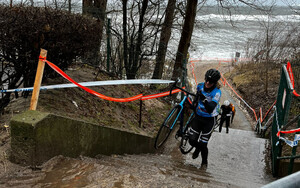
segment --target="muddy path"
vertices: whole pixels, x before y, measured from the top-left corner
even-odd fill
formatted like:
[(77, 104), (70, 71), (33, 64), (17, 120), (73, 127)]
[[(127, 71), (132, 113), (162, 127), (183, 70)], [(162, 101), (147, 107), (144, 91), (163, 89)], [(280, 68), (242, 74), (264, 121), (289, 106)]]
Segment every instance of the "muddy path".
[[(41, 166), (35, 168), (29, 167), (21, 167), (7, 162), (5, 172), (1, 174), (0, 183), (0, 187), (67, 187), (109, 187), (114, 188), (149, 187), (211, 187), (260, 187), (274, 180), (269, 173), (267, 164), (265, 161), (265, 155), (267, 144), (267, 140), (256, 137), (251, 127), (251, 123), (242, 109), (238, 109), (233, 123), (230, 130), (229, 134), (216, 132), (214, 132), (208, 146), (209, 150), (208, 167), (204, 169), (200, 167), (201, 161), (201, 157), (193, 160), (190, 153), (186, 155), (182, 155), (179, 150), (179, 141), (175, 139), (174, 135), (171, 135), (164, 147), (153, 154), (133, 155), (118, 155), (104, 156), (100, 155), (96, 158), (80, 157), (75, 159), (61, 156), (55, 157)], [(205, 70), (217, 65), (218, 64), (203, 63), (201, 64), (195, 64), (195, 74), (199, 82), (204, 76)], [(229, 99), (238, 106), (238, 102), (232, 98), (230, 92), (224, 86), (222, 89), (223, 95), (222, 100)]]
[[(234, 92), (227, 86), (222, 85), (221, 87), (222, 95), (220, 102), (222, 105), (225, 100), (229, 100), (236, 108), (236, 114), (233, 122), (230, 126), (230, 128), (250, 131), (253, 130), (253, 127), (255, 123), (254, 119), (253, 114), (248, 114), (247, 110), (243, 107), (242, 103), (238, 98)], [(233, 69), (231, 66), (231, 63), (224, 63), (220, 64), (216, 61), (204, 61), (200, 62), (194, 63), (194, 69), (192, 66), (188, 66), (189, 75), (190, 81), (193, 85), (194, 89), (196, 86), (194, 79), (195, 81), (192, 71), (194, 71), (194, 74), (198, 83), (204, 81), (205, 73), (208, 69), (213, 68), (219, 69), (221, 73), (224, 74), (229, 71)], [(224, 123), (223, 128), (225, 125)]]

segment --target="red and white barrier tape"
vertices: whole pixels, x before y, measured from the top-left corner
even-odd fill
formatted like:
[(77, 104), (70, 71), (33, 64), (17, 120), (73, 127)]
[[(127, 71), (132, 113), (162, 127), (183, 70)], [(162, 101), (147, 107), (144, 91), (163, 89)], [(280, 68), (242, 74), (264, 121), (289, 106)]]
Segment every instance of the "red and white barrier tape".
[(293, 88), (293, 94), (297, 97), (299, 97), (300, 96), (296, 91), (294, 87), (294, 77), (291, 66), (290, 62), (287, 63), (287, 67), (286, 67), (291, 81)]

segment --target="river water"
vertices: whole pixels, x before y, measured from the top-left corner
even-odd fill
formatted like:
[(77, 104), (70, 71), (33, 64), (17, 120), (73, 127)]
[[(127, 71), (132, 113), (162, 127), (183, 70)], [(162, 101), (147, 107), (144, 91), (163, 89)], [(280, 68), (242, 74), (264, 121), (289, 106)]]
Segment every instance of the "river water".
[[(298, 14), (285, 7), (279, 7), (274, 9), (273, 15), (263, 15), (262, 12), (251, 10), (246, 8), (238, 10), (230, 15), (226, 14), (224, 15), (214, 9), (203, 10), (198, 12), (196, 19), (196, 23), (192, 38), (192, 42), (190, 48), (190, 57), (193, 59), (202, 59), (206, 60), (213, 59), (230, 59), (234, 57), (236, 52), (241, 52), (241, 58), (245, 58), (245, 54), (247, 43), (250, 39), (252, 43), (257, 39), (261, 39), (261, 35), (265, 35), (265, 30), (267, 23), (272, 31), (276, 30), (278, 34), (275, 38), (283, 38), (283, 35), (294, 27), (299, 27), (300, 18), (300, 14)], [(282, 30), (281, 34), (278, 33)], [(274, 28), (275, 24), (277, 28)]]

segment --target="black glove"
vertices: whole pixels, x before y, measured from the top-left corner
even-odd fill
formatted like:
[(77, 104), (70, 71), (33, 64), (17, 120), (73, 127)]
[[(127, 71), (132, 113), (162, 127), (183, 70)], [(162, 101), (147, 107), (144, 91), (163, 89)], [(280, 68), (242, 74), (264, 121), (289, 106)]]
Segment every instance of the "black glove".
[(203, 94), (201, 90), (199, 90), (198, 92), (197, 90), (197, 95), (198, 95), (200, 100), (202, 101), (206, 99), (206, 98)]

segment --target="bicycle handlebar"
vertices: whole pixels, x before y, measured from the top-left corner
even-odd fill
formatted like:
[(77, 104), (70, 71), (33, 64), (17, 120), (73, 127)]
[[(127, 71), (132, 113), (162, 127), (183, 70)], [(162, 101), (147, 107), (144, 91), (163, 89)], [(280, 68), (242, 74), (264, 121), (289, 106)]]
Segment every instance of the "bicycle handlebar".
[(172, 94), (172, 90), (175, 88), (179, 89), (184, 92), (190, 95), (195, 96), (196, 96), (196, 94), (189, 92), (186, 90), (178, 86), (177, 85), (178, 81), (180, 84), (180, 80), (181, 79), (177, 78), (173, 85), (171, 87), (170, 92), (170, 96)]

